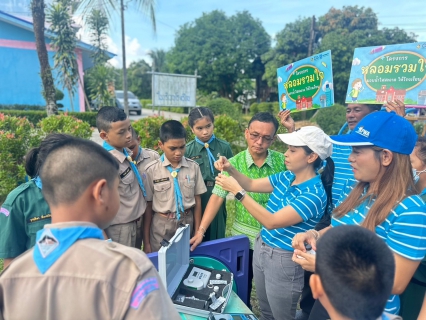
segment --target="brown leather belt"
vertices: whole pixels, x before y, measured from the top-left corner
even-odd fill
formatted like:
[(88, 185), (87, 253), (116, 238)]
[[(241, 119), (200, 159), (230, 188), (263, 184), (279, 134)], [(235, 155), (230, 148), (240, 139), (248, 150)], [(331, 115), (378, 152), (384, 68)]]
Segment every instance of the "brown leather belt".
[[(156, 214), (159, 214), (170, 219), (174, 219), (176, 218), (176, 214), (175, 212), (165, 213), (156, 212)], [(191, 208), (186, 210), (185, 210), (183, 214), (186, 215), (192, 214), (193, 212), (193, 208)]]

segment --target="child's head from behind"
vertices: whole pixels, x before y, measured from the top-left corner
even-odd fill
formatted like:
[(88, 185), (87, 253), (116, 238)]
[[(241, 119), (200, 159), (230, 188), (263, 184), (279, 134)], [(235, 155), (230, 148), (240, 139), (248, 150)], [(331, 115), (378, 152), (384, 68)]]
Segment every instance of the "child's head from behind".
[(207, 142), (213, 134), (214, 126), (214, 116), (212, 112), (209, 108), (203, 107), (199, 107), (191, 110), (191, 111), (188, 117), (188, 122), (191, 129), (195, 136), (203, 142)]
[(96, 123), (98, 130), (100, 133), (100, 137), (113, 147), (117, 148), (121, 148), (128, 147), (131, 141), (130, 122), (123, 110), (116, 107), (104, 107), (99, 110), (96, 119)]
[[(41, 169), (40, 176), (43, 183), (43, 194), (52, 211), (52, 221), (56, 220), (65, 221), (79, 220), (93, 222), (103, 229), (109, 226), (119, 209), (118, 178), (118, 163), (110, 153), (94, 142), (77, 138), (73, 138), (56, 146), (47, 157)], [(55, 217), (56, 210), (64, 211), (64, 207), (68, 216)]]
[(32, 148), (26, 155), (25, 160), (25, 168), (26, 172), (29, 176), (33, 178), (39, 175), (40, 170), (45, 160), (49, 154), (56, 146), (61, 144), (70, 139), (74, 139), (74, 137), (66, 134), (54, 133), (50, 134), (41, 142), (39, 147)]
[(173, 164), (178, 164), (184, 155), (186, 143), (186, 131), (182, 124), (178, 121), (174, 120), (170, 120), (165, 122), (164, 122), (160, 128), (160, 139), (159, 146), (164, 153), (165, 157)]
[(350, 319), (376, 320), (381, 315), (392, 290), (395, 270), (395, 264), (393, 255), (385, 242), (374, 233), (362, 227), (345, 225), (332, 228), (317, 242), (316, 273), (311, 276), (310, 283), (314, 297), (319, 299), (332, 318), (336, 317), (336, 313)]
[(132, 137), (131, 141), (128, 147), (132, 152), (132, 159), (135, 160), (138, 155), (139, 152), (140, 140), (141, 142), (139, 134), (132, 126), (130, 132), (131, 130)]

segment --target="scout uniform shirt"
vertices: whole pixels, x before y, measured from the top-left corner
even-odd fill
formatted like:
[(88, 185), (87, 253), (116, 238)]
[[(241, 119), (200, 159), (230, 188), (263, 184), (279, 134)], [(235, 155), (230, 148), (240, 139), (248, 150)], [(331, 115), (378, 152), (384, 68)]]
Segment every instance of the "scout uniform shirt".
[[(112, 225), (128, 223), (139, 219), (145, 211), (146, 207), (146, 202), (136, 176), (135, 175), (125, 155), (116, 149), (109, 151), (119, 162), (119, 176), (120, 180), (119, 184), (120, 206), (116, 216), (110, 225)], [(144, 179), (141, 180), (146, 184), (145, 183)], [(132, 154), (129, 150), (128, 153)]]
[(51, 216), (50, 209), (42, 194), (41, 190), (37, 186), (35, 182), (31, 180), (19, 186), (9, 193), (5, 201), (2, 205), (0, 211), (0, 258), (15, 258), (30, 248), (34, 246), (37, 231), (43, 228), (44, 225), (51, 222)]
[[(45, 226), (38, 237), (36, 247), (26, 252), (10, 264), (0, 276), (0, 319), (44, 319), (48, 320), (65, 319), (151, 319), (176, 320), (180, 318), (154, 266), (142, 251), (115, 243), (101, 240), (102, 232), (95, 224), (84, 222), (67, 222)], [(80, 236), (64, 251), (67, 242), (67, 238), (60, 238), (61, 233), (69, 232), (72, 228), (92, 232), (85, 237)], [(50, 258), (59, 252), (63, 253), (46, 269), (40, 269), (40, 261), (37, 257), (37, 250), (46, 257)], [(98, 236), (92, 236), (94, 231)]]
[[(212, 173), (208, 154), (205, 146), (193, 140), (187, 144), (186, 149), (185, 156), (190, 159), (193, 160), (199, 164), (203, 179), (208, 191), (201, 195), (202, 214), (204, 212), (213, 190), (215, 183), (215, 178), (219, 172), (215, 167), (213, 173)], [(204, 241), (219, 239), (225, 237), (226, 221), (227, 215), (225, 202), (223, 202), (214, 219), (206, 231)], [(232, 158), (233, 154), (231, 149), (229, 143), (216, 137), (209, 145), (210, 150), (217, 160), (220, 156), (224, 156), (228, 159)]]
[[(255, 164), (252, 157), (247, 149), (228, 160), (234, 168), (251, 179), (265, 178), (269, 176), (286, 170), (284, 162), (284, 155), (276, 151), (268, 150), (268, 154), (263, 165), (259, 167)], [(235, 201), (236, 209), (236, 215), (235, 220), (232, 226), (231, 233), (233, 236), (242, 234), (247, 235), (250, 241), (250, 249), (252, 249), (257, 235), (261, 230), (262, 226), (247, 210), (239, 201)], [(249, 192), (250, 197), (254, 199), (258, 203), (264, 207), (268, 204), (270, 193), (253, 193)], [(215, 185), (213, 193), (225, 199), (228, 193), (229, 192), (224, 191), (219, 185)], [(225, 171), (224, 174), (228, 175)]]
[[(146, 176), (147, 184), (146, 188), (147, 194), (147, 201), (152, 201), (152, 208), (154, 212), (165, 213), (176, 213), (175, 196), (173, 178), (166, 167), (171, 165), (168, 159), (164, 157), (164, 162), (160, 159), (154, 161), (147, 165), (146, 170)], [(180, 168), (177, 177), (182, 196), (184, 210), (187, 210), (195, 206), (195, 195), (199, 195), (207, 191), (202, 176), (198, 163), (186, 158), (184, 156), (178, 166)]]
[[(140, 175), (145, 186), (146, 184), (146, 178), (145, 167), (151, 162), (160, 158), (159, 154), (155, 151), (147, 148), (143, 148), (139, 146), (138, 151), (139, 152), (136, 159), (134, 161), (138, 169)], [(135, 248), (141, 248), (143, 240), (143, 219), (139, 219), (137, 222), (136, 235), (136, 239)]]

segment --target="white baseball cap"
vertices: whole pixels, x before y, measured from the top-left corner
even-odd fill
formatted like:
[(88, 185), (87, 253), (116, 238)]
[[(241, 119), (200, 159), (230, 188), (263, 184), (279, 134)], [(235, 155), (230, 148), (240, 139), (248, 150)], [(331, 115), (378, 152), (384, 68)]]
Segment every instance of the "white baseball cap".
[(291, 133), (283, 134), (278, 134), (278, 137), (286, 144), (292, 146), (307, 146), (314, 152), (323, 160), (331, 156), (333, 147), (327, 135), (320, 128), (313, 126), (305, 126)]

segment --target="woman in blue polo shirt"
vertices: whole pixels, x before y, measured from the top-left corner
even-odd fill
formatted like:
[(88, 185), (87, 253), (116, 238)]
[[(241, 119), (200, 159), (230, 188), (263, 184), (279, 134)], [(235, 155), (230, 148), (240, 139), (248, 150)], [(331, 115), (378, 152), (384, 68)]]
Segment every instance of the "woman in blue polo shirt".
[[(222, 157), (215, 163), (216, 169), (226, 171), (232, 176), (219, 175), (216, 179), (217, 183), (225, 190), (233, 193), (236, 199), (240, 201), (252, 216), (264, 226), (256, 240), (253, 258), (253, 270), (257, 296), (263, 319), (294, 319), (298, 300), (303, 286), (303, 271), (301, 267), (292, 261), (292, 253), (291, 240), (296, 233), (314, 228), (331, 202), (331, 188), (333, 179), (334, 165), (330, 157), (332, 150), (332, 145), (327, 136), (322, 130), (316, 127), (308, 126), (289, 134), (282, 134), (278, 135), (281, 140), (289, 146), (285, 156), (285, 164), (288, 170), (268, 177), (253, 180), (240, 173), (232, 167), (226, 158)], [(246, 191), (253, 192), (271, 193), (266, 209), (246, 195)], [(321, 177), (316, 173), (322, 167), (325, 160), (327, 164)]]
[[(348, 159), (352, 167), (356, 181), (349, 180), (333, 213), (331, 226), (318, 232), (308, 232), (297, 234), (293, 240), (293, 246), (296, 250), (293, 259), (305, 269), (315, 271), (315, 257), (304, 253), (304, 241), (308, 242), (315, 248), (316, 240), (330, 228), (348, 224), (357, 224), (375, 232), (379, 237), (383, 239), (394, 253), (396, 265), (394, 284), (392, 295), (389, 299), (385, 311), (390, 313), (397, 314), (399, 310), (399, 299), (397, 295), (403, 292), (426, 253), (426, 206), (420, 197), (416, 193), (410, 161), (410, 154), (413, 150), (416, 143), (417, 136), (412, 125), (408, 121), (394, 113), (376, 112), (365, 117), (350, 134), (330, 137), (334, 143), (352, 146), (353, 150)], [(317, 319), (314, 314), (315, 305), (309, 319)], [(306, 259), (298, 259), (298, 255)]]

